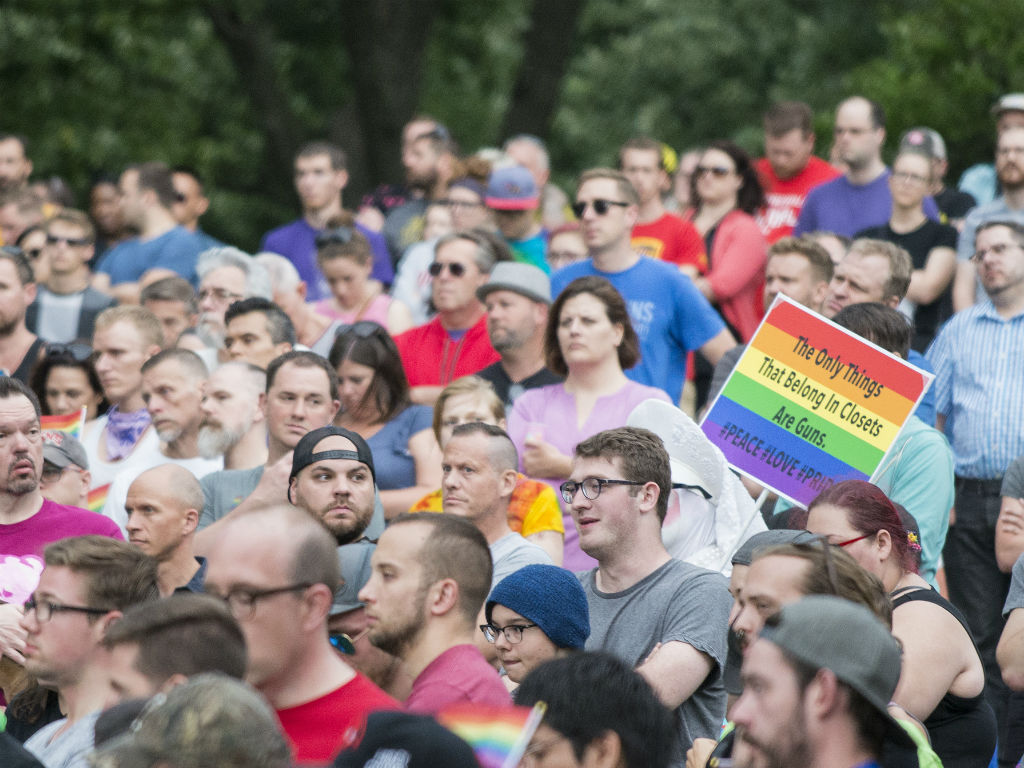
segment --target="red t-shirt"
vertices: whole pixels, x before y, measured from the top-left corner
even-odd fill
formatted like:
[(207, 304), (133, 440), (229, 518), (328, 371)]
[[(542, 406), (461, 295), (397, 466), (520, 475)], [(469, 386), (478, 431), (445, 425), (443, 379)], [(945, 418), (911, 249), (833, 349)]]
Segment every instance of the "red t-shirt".
[(433, 660), (417, 677), (404, 706), (410, 712), (433, 715), (451, 704), (471, 702), (496, 706), (510, 706), (511, 698), (495, 669), (484, 658), (474, 645), (465, 644), (452, 647)]
[(355, 678), (320, 698), (292, 707), (278, 710), (276, 712), (297, 764), (325, 764), (331, 761), (341, 749), (354, 743), (362, 732), (367, 714), (381, 710), (399, 710), (402, 705), (357, 671)]
[(439, 317), (398, 335), (395, 339), (410, 386), (445, 386), (460, 377), (473, 374), (498, 361), (500, 356), (491, 345), (486, 327), (486, 315), (482, 314), (479, 320), (457, 340), (453, 340), (441, 324)]
[(811, 189), (840, 175), (840, 171), (821, 159), (812, 155), (804, 169), (794, 177), (784, 180), (779, 180), (766, 157), (756, 161), (756, 168), (765, 191), (766, 205), (757, 216), (758, 225), (770, 245), (783, 237), (791, 235), (808, 193)]
[(704, 241), (692, 223), (670, 213), (666, 213), (654, 222), (643, 224), (637, 223), (632, 230), (631, 245), (634, 250), (646, 256), (680, 265), (689, 264), (695, 266), (703, 275), (707, 270), (708, 265)]

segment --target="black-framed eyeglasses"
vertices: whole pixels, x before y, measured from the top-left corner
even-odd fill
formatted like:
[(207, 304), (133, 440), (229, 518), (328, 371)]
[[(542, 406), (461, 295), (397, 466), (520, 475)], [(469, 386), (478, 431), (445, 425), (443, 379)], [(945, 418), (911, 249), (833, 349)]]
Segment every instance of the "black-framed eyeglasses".
[(46, 239), (47, 244), (54, 245), (59, 243), (63, 243), (71, 247), (81, 247), (89, 245), (93, 242), (89, 237), (70, 238), (72, 237), (47, 234)]
[(609, 479), (593, 477), (587, 477), (580, 482), (568, 481), (562, 483), (559, 488), (562, 499), (568, 504), (571, 504), (578, 490), (582, 490), (584, 497), (590, 500), (596, 500), (600, 495), (605, 485), (613, 485), (642, 486), (645, 482), (616, 479)]
[(430, 265), (428, 270), (430, 275), (435, 278), (441, 275), (445, 268), (447, 268), (452, 277), (459, 278), (463, 276), (466, 272), (466, 265), (456, 262), (452, 263), (440, 262), (435, 261)]
[(347, 245), (353, 239), (353, 228), (346, 226), (340, 226), (319, 232), (315, 237), (315, 247), (319, 249), (328, 245), (335, 244)]
[(33, 594), (23, 605), (25, 612), (33, 612), (38, 623), (48, 622), (54, 613), (71, 612), (81, 613), (98, 616), (108, 613), (114, 609), (97, 608), (85, 606), (77, 606), (58, 603), (46, 600), (38, 600)]
[(489, 624), (480, 625), (480, 628), (488, 642), (493, 644), (497, 641), (499, 634), (503, 634), (506, 640), (511, 644), (517, 644), (521, 642), (523, 637), (523, 632), (528, 629), (537, 627), (538, 625), (531, 623), (529, 624), (511, 624), (504, 627), (499, 627)]
[(709, 173), (715, 177), (722, 178), (734, 172), (733, 169), (723, 166), (706, 166), (698, 165), (694, 171), (694, 175), (698, 177), (698, 178)]
[(227, 605), (233, 616), (239, 621), (251, 618), (255, 611), (256, 605), (260, 600), (280, 594), (302, 591), (312, 586), (312, 582), (303, 582), (274, 588), (258, 589), (234, 588), (225, 595), (219, 595), (208, 591), (208, 593), (223, 600)]
[(71, 343), (51, 343), (47, 345), (46, 350), (47, 356), (58, 357), (70, 357), (77, 362), (87, 362), (93, 355), (93, 351), (91, 347), (85, 344), (77, 342)]
[(580, 201), (573, 204), (572, 209), (577, 218), (582, 218), (589, 206), (592, 207), (596, 214), (600, 216), (604, 216), (610, 211), (612, 206), (625, 207), (629, 207), (630, 203), (626, 202), (603, 199), (597, 199), (590, 201)]

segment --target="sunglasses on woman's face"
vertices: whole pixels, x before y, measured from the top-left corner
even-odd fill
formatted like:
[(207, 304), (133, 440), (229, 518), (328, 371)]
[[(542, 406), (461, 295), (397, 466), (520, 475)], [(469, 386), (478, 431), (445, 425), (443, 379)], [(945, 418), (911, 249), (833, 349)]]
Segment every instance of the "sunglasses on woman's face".
[(435, 278), (441, 275), (444, 269), (447, 268), (452, 277), (458, 278), (463, 276), (466, 272), (466, 266), (457, 262), (453, 263), (433, 262), (428, 269), (430, 275)]
[(724, 166), (698, 166), (695, 170), (695, 175), (699, 177), (709, 173), (716, 177), (721, 178), (726, 176), (732, 173), (732, 169)]

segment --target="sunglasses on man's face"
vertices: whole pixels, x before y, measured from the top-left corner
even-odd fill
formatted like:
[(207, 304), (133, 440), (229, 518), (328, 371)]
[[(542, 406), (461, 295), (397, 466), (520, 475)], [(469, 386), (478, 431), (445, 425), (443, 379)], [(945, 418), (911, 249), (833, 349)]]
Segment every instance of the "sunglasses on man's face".
[(572, 207), (573, 212), (577, 218), (582, 218), (588, 207), (592, 207), (596, 214), (600, 216), (604, 216), (610, 211), (612, 206), (627, 207), (631, 204), (625, 202), (602, 199), (596, 199), (592, 201), (586, 201), (576, 202)]
[(454, 263), (433, 262), (430, 266), (428, 271), (431, 276), (436, 278), (441, 275), (444, 269), (447, 268), (451, 276), (457, 278), (462, 277), (466, 272), (466, 266), (458, 262)]

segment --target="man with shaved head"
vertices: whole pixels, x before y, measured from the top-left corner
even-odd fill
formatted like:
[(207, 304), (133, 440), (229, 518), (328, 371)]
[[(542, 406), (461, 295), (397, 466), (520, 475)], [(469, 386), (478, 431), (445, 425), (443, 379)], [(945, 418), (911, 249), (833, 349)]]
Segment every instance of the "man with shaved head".
[(327, 623), (339, 577), (336, 543), (321, 524), (306, 512), (287, 506), (266, 508), (226, 519), (211, 549), (205, 585), (207, 593), (223, 598), (242, 627), (249, 654), (246, 680), (260, 692), (274, 708), (298, 764), (330, 762), (345, 743), (350, 730), (359, 731), (370, 711), (397, 709), (399, 704), (349, 665), (329, 642)]
[(193, 541), (204, 499), (199, 482), (189, 470), (174, 464), (164, 464), (141, 473), (129, 487), (125, 504), (127, 519), (126, 527), (130, 543), (157, 561), (157, 581), (161, 596), (165, 597), (177, 591), (202, 592), (206, 561), (193, 555)]

